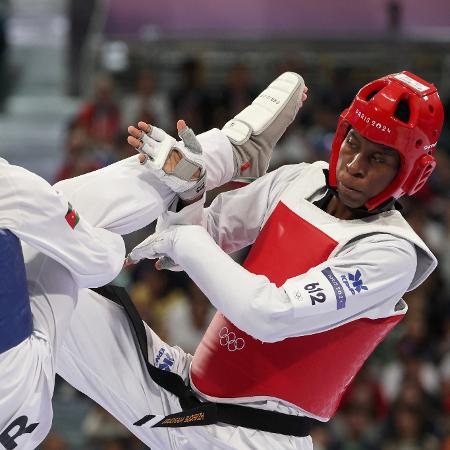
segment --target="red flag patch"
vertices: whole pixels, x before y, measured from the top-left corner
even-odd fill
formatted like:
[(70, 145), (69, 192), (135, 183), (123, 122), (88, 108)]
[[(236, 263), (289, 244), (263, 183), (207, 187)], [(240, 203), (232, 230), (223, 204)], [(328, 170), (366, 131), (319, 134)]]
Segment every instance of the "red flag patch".
[(65, 218), (67, 222), (72, 229), (74, 229), (78, 223), (80, 218), (78, 213), (77, 211), (73, 209), (72, 205), (68, 202), (68, 210), (65, 216)]
[(241, 165), (240, 170), (241, 173), (250, 168), (251, 167), (251, 163), (248, 161), (245, 162)]

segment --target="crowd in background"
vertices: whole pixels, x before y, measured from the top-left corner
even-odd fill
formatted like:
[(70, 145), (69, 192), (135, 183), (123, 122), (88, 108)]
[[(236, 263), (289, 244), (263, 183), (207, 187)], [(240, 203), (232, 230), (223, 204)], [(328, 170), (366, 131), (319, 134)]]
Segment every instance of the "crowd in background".
[[(410, 224), (438, 257), (440, 264), (432, 276), (415, 291), (404, 296), (410, 310), (405, 318), (380, 346), (351, 385), (343, 400), (337, 416), (329, 423), (314, 429), (312, 434), (316, 450), (450, 450), (450, 166), (449, 101), (447, 101), (445, 130), (436, 153), (438, 164), (429, 184), (412, 199), (402, 199), (403, 211)], [(65, 137), (64, 160), (53, 181), (71, 177), (105, 166), (136, 153), (127, 143), (127, 126), (141, 120), (157, 125), (173, 135), (177, 119), (183, 118), (197, 133), (221, 126), (252, 101), (262, 88), (251, 68), (240, 61), (231, 67), (223, 85), (210, 87), (199, 60), (187, 59), (179, 67), (180, 82), (176, 90), (164, 90), (150, 68), (137, 69), (125, 82), (105, 73), (98, 74), (92, 95), (84, 101), (67, 126)], [(188, 352), (194, 351), (214, 312), (205, 295), (182, 273), (156, 272), (150, 260), (123, 271), (117, 282), (126, 287), (144, 319), (169, 344), (178, 345)], [(353, 85), (350, 68), (343, 67), (330, 71), (328, 82), (309, 91), (309, 99), (275, 150), (270, 169), (286, 164), (328, 159), (333, 135), (340, 112), (350, 103), (359, 86)], [(59, 380), (55, 395), (55, 405), (71, 402), (83, 411), (77, 448), (97, 450), (138, 450), (146, 448), (103, 410)], [(44, 450), (72, 450), (71, 429), (55, 426), (55, 430), (40, 448)], [(153, 230), (149, 228), (126, 238), (128, 246), (132, 246)], [(274, 69), (274, 79), (282, 69)], [(55, 424), (58, 419), (55, 406)]]

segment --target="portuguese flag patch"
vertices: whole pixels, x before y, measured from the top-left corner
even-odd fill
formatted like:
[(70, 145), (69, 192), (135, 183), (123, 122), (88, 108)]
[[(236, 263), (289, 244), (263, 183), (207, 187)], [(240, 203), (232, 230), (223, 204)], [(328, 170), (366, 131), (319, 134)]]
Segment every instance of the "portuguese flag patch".
[(65, 218), (67, 222), (72, 229), (74, 229), (78, 223), (80, 219), (79, 215), (77, 211), (73, 209), (72, 205), (68, 202), (68, 210), (65, 216)]

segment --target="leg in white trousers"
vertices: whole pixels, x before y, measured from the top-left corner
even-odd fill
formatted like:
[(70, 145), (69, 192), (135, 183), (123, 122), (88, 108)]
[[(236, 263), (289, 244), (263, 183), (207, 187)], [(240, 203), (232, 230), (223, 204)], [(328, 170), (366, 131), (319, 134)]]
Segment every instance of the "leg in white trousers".
[[(160, 387), (152, 380), (145, 367), (124, 311), (121, 307), (92, 291), (86, 289), (79, 291), (79, 300), (57, 362), (57, 372), (77, 389), (83, 392), (105, 408), (153, 450), (181, 449), (185, 450), (214, 449), (284, 449), (312, 450), (311, 438), (296, 438), (226, 425), (214, 425), (180, 428), (154, 428), (132, 425), (147, 414), (164, 415), (181, 411), (177, 398)], [(171, 370), (187, 380), (191, 356), (178, 347), (170, 347), (159, 338), (150, 328), (146, 326), (149, 355), (152, 365), (164, 359), (172, 361)]]

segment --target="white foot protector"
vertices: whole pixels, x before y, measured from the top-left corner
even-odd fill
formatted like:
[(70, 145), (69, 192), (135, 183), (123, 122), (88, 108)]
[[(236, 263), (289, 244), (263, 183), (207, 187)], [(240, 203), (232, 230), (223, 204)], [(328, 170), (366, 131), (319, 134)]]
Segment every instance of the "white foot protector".
[(230, 121), (226, 123), (222, 130), (227, 136), (232, 144), (235, 162), (235, 169), (234, 178), (239, 177), (257, 178), (263, 175), (267, 170), (273, 149), (278, 141), (284, 133), (287, 127), (292, 123), (303, 103), (302, 98), (305, 88), (305, 83), (301, 76), (293, 72), (285, 72), (275, 80), (247, 107)]

